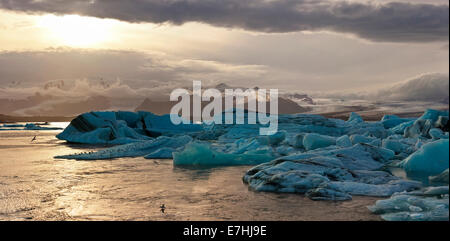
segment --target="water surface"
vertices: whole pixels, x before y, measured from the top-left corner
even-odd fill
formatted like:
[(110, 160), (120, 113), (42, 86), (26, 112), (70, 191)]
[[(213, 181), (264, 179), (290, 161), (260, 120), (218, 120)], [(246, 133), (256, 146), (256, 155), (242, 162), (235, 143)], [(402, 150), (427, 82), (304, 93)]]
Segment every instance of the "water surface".
[[(181, 168), (173, 167), (171, 160), (148, 160), (141, 157), (135, 158), (122, 158), (110, 160), (82, 161), (54, 159), (53, 156), (95, 150), (102, 148), (84, 145), (71, 145), (55, 138), (58, 131), (29, 131), (0, 131), (0, 220), (380, 220), (379, 216), (370, 213), (366, 206), (373, 204), (378, 199), (370, 197), (356, 197), (351, 201), (340, 202), (324, 201), (312, 201), (301, 195), (292, 194), (260, 193), (252, 191), (242, 182), (242, 176), (250, 166), (225, 167), (205, 169)], [(167, 208), (164, 214), (160, 212), (159, 206), (164, 203)], [(30, 142), (35, 134), (38, 140)]]

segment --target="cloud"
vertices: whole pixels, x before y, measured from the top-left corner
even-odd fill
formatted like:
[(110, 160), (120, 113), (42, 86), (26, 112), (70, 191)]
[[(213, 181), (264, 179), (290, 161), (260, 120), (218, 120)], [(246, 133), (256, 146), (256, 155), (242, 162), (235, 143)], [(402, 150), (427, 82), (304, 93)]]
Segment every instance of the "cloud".
[(369, 92), (354, 91), (324, 92), (318, 92), (314, 93), (314, 97), (320, 97), (350, 100), (356, 100), (385, 101), (414, 101), (442, 103), (449, 103), (449, 73), (426, 73), (407, 80), (395, 83), (381, 88), (375, 89)]
[(133, 110), (145, 98), (149, 97), (155, 100), (167, 100), (172, 90), (182, 87), (192, 88), (192, 80), (201, 80), (206, 85), (224, 81), (241, 83), (245, 80), (257, 78), (265, 74), (265, 66), (257, 65), (241, 65), (198, 59), (187, 59), (159, 53), (148, 53), (129, 51), (107, 50), (92, 50), (65, 48), (59, 48), (40, 51), (18, 51), (0, 52), (0, 103), (0, 113), (9, 113), (25, 115), (33, 115), (37, 113), (67, 115), (68, 108), (80, 113), (90, 108), (95, 109), (114, 109)]
[(448, 103), (449, 99), (449, 75), (440, 73), (432, 73), (430, 74), (425, 74), (394, 85), (388, 88), (384, 88), (380, 90), (371, 97), (384, 100), (415, 101), (431, 101)]
[(63, 0), (55, 1), (43, 0), (39, 1), (31, 0), (0, 0), (0, 8), (17, 11), (36, 13), (77, 14), (102, 18), (111, 18), (129, 22), (168, 23), (178, 25), (188, 22), (200, 22), (220, 27), (231, 28), (236, 28), (259, 32), (276, 33), (325, 30), (353, 34), (374, 41), (406, 42), (448, 41), (449, 5), (423, 4), (415, 4), (403, 2), (373, 3), (322, 0), (318, 1), (304, 0), (164, 0), (134, 0), (122, 1), (100, 0)]
[(66, 48), (58, 48), (39, 51), (10, 51), (0, 52), (0, 86), (4, 88), (11, 87), (24, 88), (28, 87), (43, 86), (47, 81), (65, 80), (66, 87), (72, 81), (86, 79), (99, 82), (105, 81), (114, 82), (118, 79), (132, 88), (152, 88), (172, 84), (185, 85), (195, 79), (205, 81), (241, 81), (262, 76), (266, 70), (266, 66), (258, 65), (233, 64), (208, 60), (183, 58), (159, 53), (148, 53), (132, 51), (106, 50), (93, 50)]

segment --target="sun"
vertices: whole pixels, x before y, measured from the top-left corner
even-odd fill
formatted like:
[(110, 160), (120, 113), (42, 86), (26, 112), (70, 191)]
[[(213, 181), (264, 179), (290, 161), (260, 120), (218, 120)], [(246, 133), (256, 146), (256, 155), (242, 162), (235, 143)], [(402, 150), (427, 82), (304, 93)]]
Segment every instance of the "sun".
[(37, 26), (46, 30), (47, 38), (65, 45), (77, 47), (95, 47), (105, 42), (114, 37), (112, 29), (114, 25), (114, 20), (93, 18), (94, 17), (86, 17), (75, 15), (66, 15), (62, 16), (48, 15), (44, 15), (39, 18), (37, 22)]

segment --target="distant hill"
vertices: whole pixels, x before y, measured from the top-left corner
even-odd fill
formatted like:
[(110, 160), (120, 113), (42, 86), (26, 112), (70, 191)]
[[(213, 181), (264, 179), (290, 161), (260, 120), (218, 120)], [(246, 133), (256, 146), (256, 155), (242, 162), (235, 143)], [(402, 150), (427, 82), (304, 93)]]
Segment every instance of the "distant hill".
[(18, 100), (0, 99), (1, 104), (0, 109), (0, 113), (17, 116), (17, 115), (24, 116), (72, 116), (91, 111), (98, 110), (106, 110), (111, 108), (110, 98), (102, 96), (93, 96), (83, 100), (61, 100), (51, 96), (43, 96), (38, 94), (22, 100)]
[[(175, 102), (167, 101), (157, 101), (146, 98), (134, 111), (148, 111), (157, 114), (161, 115), (162, 114), (166, 114), (170, 113), (171, 108), (178, 102), (174, 101)], [(310, 108), (300, 106), (295, 102), (291, 100), (284, 98), (278, 98), (278, 114), (286, 114), (303, 113), (310, 110)], [(202, 109), (211, 102), (209, 101), (202, 101)], [(222, 98), (222, 110), (225, 110), (225, 98)], [(270, 102), (267, 102), (266, 110), (270, 110)], [(190, 109), (192, 114), (192, 94), (191, 97), (191, 104)], [(244, 104), (245, 109), (248, 109), (248, 105)]]
[(0, 113), (3, 113), (8, 114), (13, 112), (17, 110), (29, 108), (40, 104), (46, 101), (52, 100), (52, 96), (44, 95), (39, 94), (41, 93), (36, 93), (35, 95), (27, 97), (28, 98), (22, 99), (12, 99), (0, 98)]
[(313, 105), (315, 104), (312, 98), (310, 97), (306, 94), (300, 94), (297, 93), (293, 94), (288, 94), (286, 97), (290, 99), (294, 99), (300, 102), (302, 102), (308, 104)]

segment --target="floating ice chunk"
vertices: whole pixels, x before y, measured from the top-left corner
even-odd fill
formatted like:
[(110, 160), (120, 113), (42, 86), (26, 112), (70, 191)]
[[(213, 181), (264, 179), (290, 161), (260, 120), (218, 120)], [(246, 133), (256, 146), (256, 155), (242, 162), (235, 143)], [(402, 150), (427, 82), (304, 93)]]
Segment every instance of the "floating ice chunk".
[(348, 135), (344, 135), (336, 139), (336, 145), (340, 147), (351, 147), (352, 145), (352, 143)]
[(15, 128), (20, 127), (25, 127), (25, 125), (23, 124), (3, 124), (2, 127), (7, 128), (11, 128), (11, 127)]
[(392, 159), (395, 155), (393, 151), (387, 149), (366, 144), (358, 144), (351, 147), (345, 148), (337, 148), (329, 150), (325, 150), (321, 149), (310, 151), (300, 154), (294, 154), (280, 158), (280, 159), (285, 160), (297, 160), (319, 156), (326, 156), (324, 157), (334, 156), (338, 157), (347, 169), (356, 170), (373, 170), (381, 168), (385, 163)]
[(432, 120), (418, 119), (410, 126), (405, 128), (404, 133), (404, 137), (406, 138), (411, 137), (409, 138), (425, 137), (429, 137), (428, 132), (433, 127)]
[(408, 146), (407, 146), (400, 141), (391, 139), (384, 139), (382, 142), (382, 147), (393, 151), (397, 154), (398, 154), (404, 151)]
[(436, 196), (449, 194), (449, 186), (430, 186), (432, 187), (427, 187), (423, 189), (423, 195), (428, 196)]
[(141, 134), (126, 125), (127, 122), (117, 120), (116, 117), (115, 112), (91, 112), (89, 113), (85, 113), (72, 120), (68, 127), (65, 128), (64, 131), (56, 136), (58, 139), (65, 140), (76, 143), (97, 144), (123, 144), (145, 140), (149, 140), (152, 138)]
[(384, 128), (382, 124), (378, 122), (371, 122), (369, 123), (365, 122), (358, 124), (354, 125), (350, 125), (347, 130), (348, 131), (343, 134), (351, 135), (355, 134), (377, 138), (385, 138), (388, 136), (389, 132), (388, 130)]
[(431, 120), (433, 123), (437, 121), (440, 116), (450, 117), (449, 116), (449, 112), (447, 111), (442, 111), (430, 109), (427, 109), (422, 116), (417, 119), (426, 120)]
[(415, 118), (399, 118), (398, 116), (394, 115), (386, 115), (382, 118), (381, 122), (386, 129), (389, 129), (397, 126), (403, 123), (408, 122), (412, 120), (415, 120)]
[(386, 172), (376, 170), (383, 166), (382, 162), (385, 162), (394, 155), (392, 151), (386, 149), (365, 144), (358, 144), (354, 146), (346, 148), (337, 148), (329, 150), (319, 149), (298, 154), (282, 157), (266, 163), (261, 164), (252, 168), (244, 175), (243, 180), (252, 188), (259, 191), (286, 192), (307, 193), (307, 196), (314, 200), (346, 200), (351, 198), (351, 194), (362, 195), (387, 196), (395, 192), (409, 190), (418, 187), (419, 183), (411, 181), (402, 180)]
[(337, 144), (336, 143), (336, 139), (333, 137), (311, 133), (309, 133), (304, 136), (303, 141), (303, 146), (304, 146), (306, 150), (312, 150), (320, 148), (329, 146)]
[(381, 120), (382, 121), (394, 119), (401, 119), (396, 115), (384, 115)]
[(448, 111), (441, 111), (429, 109), (426, 112), (409, 126), (404, 129), (404, 137), (410, 137), (415, 138), (420, 136), (429, 138), (429, 130), (435, 127), (442, 128), (446, 127), (444, 123), (446, 118), (448, 121), (448, 115), (449, 117)]
[(176, 150), (173, 148), (165, 147), (161, 147), (163, 148), (158, 149), (155, 151), (145, 156), (144, 157), (144, 158), (149, 159), (172, 159), (172, 153)]
[(346, 121), (353, 124), (364, 122), (364, 121), (361, 116), (354, 112), (351, 112), (348, 120)]
[(63, 128), (55, 127), (46, 127), (41, 126), (31, 123), (27, 123), (26, 125), (25, 123), (24, 130), (60, 130)]
[(338, 182), (335, 181), (327, 183), (320, 188), (333, 190), (338, 192), (347, 193), (353, 195), (375, 196), (384, 197), (390, 196), (396, 192), (416, 190), (422, 186), (420, 182), (405, 180), (392, 180), (387, 183), (381, 184), (369, 184), (365, 183), (348, 181)]
[(403, 168), (408, 172), (425, 173), (431, 175), (435, 175), (440, 173), (449, 168), (449, 139), (441, 139), (424, 145), (417, 151), (401, 162), (399, 166)]
[[(6, 124), (0, 125), (0, 130), (60, 130), (63, 128), (58, 127), (54, 127), (42, 126), (38, 124), (32, 123), (28, 123), (26, 124)], [(19, 129), (20, 128), (22, 129)]]
[(366, 136), (355, 134), (350, 136), (350, 141), (351, 139), (353, 146), (354, 144), (363, 143), (368, 144), (374, 141), (376, 138)]
[(281, 145), (276, 148), (276, 152), (281, 155), (284, 156), (291, 154), (295, 152), (295, 149), (293, 147), (284, 145)]
[[(253, 137), (255, 137), (259, 136), (259, 127), (256, 125), (243, 124), (241, 125), (233, 125), (229, 126), (225, 125), (216, 125), (219, 130), (225, 132), (217, 139), (221, 142), (233, 142), (238, 139)], [(265, 135), (264, 138), (266, 137)]]
[(416, 120), (412, 120), (410, 121), (404, 122), (390, 129), (391, 132), (395, 134), (402, 134), (402, 136), (405, 132), (405, 129), (413, 125), (415, 121)]
[(277, 192), (300, 193), (304, 193), (311, 189), (316, 187), (320, 185), (321, 183), (329, 181), (328, 178), (318, 174), (306, 172), (299, 170), (293, 170), (291, 171), (283, 172), (273, 175), (264, 175), (264, 173), (261, 173), (257, 176), (245, 176), (244, 179), (245, 182), (249, 183), (250, 187), (256, 191)]
[(306, 194), (306, 196), (313, 200), (319, 201), (322, 200), (327, 200), (340, 201), (351, 200), (352, 196), (348, 193), (322, 187), (319, 187), (314, 189), (310, 189)]
[[(380, 214), (383, 219), (390, 221), (449, 221), (449, 208), (448, 186), (441, 188), (433, 188), (433, 193), (429, 187), (420, 191), (415, 191), (407, 193), (404, 192), (393, 195), (390, 199), (384, 200), (379, 200), (372, 206), (368, 207), (374, 214)], [(443, 195), (441, 194), (445, 193), (445, 189), (447, 190), (447, 194)]]
[(435, 140), (440, 139), (446, 139), (450, 138), (446, 135), (445, 135), (443, 131), (437, 128), (433, 128), (429, 130), (429, 134), (431, 137), (431, 138)]
[(249, 151), (239, 154), (227, 153), (213, 149), (211, 145), (207, 143), (191, 142), (181, 151), (177, 151), (173, 153), (173, 161), (174, 165), (182, 165), (205, 166), (217, 166), (240, 165), (253, 165), (258, 164), (272, 160), (275, 157), (271, 149), (260, 149)]
[(297, 148), (301, 148), (305, 147), (303, 145), (304, 134), (299, 134), (295, 135), (293, 139), (292, 146), (293, 146)]
[(136, 113), (120, 111), (118, 112), (93, 112), (85, 113), (76, 117), (64, 131), (56, 136), (59, 139), (75, 143), (96, 144), (123, 144), (141, 141), (149, 140), (153, 137), (164, 135), (173, 135), (179, 133), (194, 132), (203, 130), (201, 125), (187, 124), (174, 125), (171, 121), (169, 115), (160, 116), (147, 112), (140, 112)]
[[(184, 136), (170, 137), (162, 136), (152, 140), (139, 142), (116, 146), (93, 152), (67, 155), (57, 156), (55, 158), (67, 159), (86, 160), (110, 159), (114, 158), (127, 157), (132, 157), (143, 156), (154, 153), (156, 151), (161, 148), (173, 148), (173, 149), (181, 147), (193, 140), (190, 136)], [(161, 154), (163, 152), (158, 152)]]
[(445, 128), (445, 126), (447, 126), (449, 118), (448, 116), (439, 116), (438, 120), (435, 123), (435, 127), (441, 129)]
[(163, 115), (159, 116), (149, 112), (138, 112), (142, 117), (144, 121), (145, 126), (145, 130), (153, 135), (157, 136), (162, 135), (170, 135), (179, 133), (198, 132), (203, 130), (203, 126), (199, 124), (173, 124), (170, 118), (170, 114)]
[(449, 169), (447, 169), (438, 175), (429, 177), (430, 182), (433, 183), (449, 183)]
[(415, 146), (416, 151), (417, 150), (421, 148), (424, 144), (424, 143), (421, 139), (417, 139)]
[(272, 135), (263, 136), (259, 136), (258, 138), (259, 142), (266, 145), (277, 145), (284, 141), (286, 137), (286, 132), (284, 131), (279, 131)]

